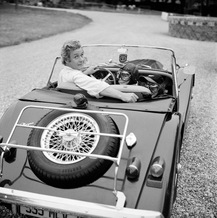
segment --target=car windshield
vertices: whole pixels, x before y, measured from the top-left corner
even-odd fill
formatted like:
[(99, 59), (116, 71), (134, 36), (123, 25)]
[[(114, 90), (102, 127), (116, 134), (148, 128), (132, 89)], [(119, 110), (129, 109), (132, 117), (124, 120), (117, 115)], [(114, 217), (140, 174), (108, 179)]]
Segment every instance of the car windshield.
[(161, 70), (169, 72), (172, 72), (172, 66), (171, 61), (172, 51), (168, 49), (157, 47), (140, 46), (114, 45), (92, 45), (90, 46), (83, 46), (85, 58), (87, 59), (86, 64), (87, 66), (92, 65), (100, 65), (100, 64), (104, 65), (106, 64), (112, 66), (112, 65), (121, 64), (119, 65), (129, 62), (133, 62), (131, 61), (137, 62), (140, 68), (149, 68)]

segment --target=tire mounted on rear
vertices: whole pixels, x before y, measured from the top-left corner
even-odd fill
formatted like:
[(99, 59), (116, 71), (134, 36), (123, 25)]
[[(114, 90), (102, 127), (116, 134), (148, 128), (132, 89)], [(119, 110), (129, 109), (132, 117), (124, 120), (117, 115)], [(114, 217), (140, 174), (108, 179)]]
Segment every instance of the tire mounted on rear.
[[(29, 135), (28, 146), (55, 149), (63, 151), (70, 151), (89, 154), (93, 154), (106, 155), (114, 157), (117, 156), (119, 148), (119, 139), (116, 137), (100, 136), (96, 134), (90, 134), (93, 133), (103, 133), (118, 134), (118, 130), (116, 125), (112, 119), (107, 115), (92, 113), (83, 113), (54, 110), (44, 116), (36, 125), (48, 128), (46, 129), (33, 129)], [(83, 186), (93, 182), (102, 176), (109, 169), (113, 162), (108, 160), (100, 159), (95, 159), (83, 156), (69, 154), (45, 152), (32, 150), (28, 150), (27, 154), (29, 163), (31, 168), (37, 177), (47, 184), (60, 188), (74, 188)], [(86, 134), (81, 132), (89, 132)]]

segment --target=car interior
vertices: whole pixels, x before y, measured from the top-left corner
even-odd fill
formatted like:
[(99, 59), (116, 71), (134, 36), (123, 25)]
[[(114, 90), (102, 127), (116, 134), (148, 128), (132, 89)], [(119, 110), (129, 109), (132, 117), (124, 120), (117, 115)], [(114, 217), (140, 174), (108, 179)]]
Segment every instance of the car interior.
[[(159, 62), (154, 60), (147, 59), (143, 59), (139, 60), (134, 60), (127, 63), (134, 63), (137, 67), (138, 73), (136, 77), (136, 82), (132, 84), (119, 84), (119, 75), (121, 70), (121, 66), (99, 66), (99, 69), (95, 73), (90, 76), (94, 77), (99, 80), (106, 82), (116, 89), (123, 92), (128, 92), (141, 93), (143, 100), (150, 100), (169, 97), (173, 96), (173, 81), (171, 72), (163, 69), (163, 65)], [(70, 83), (58, 84), (57, 79), (51, 82), (52, 72), (49, 79), (49, 80), (45, 89), (51, 89), (59, 92), (71, 94), (82, 93), (91, 98), (94, 97), (89, 96), (86, 91), (81, 89), (73, 83)], [(152, 95), (147, 95), (147, 89), (149, 89)]]

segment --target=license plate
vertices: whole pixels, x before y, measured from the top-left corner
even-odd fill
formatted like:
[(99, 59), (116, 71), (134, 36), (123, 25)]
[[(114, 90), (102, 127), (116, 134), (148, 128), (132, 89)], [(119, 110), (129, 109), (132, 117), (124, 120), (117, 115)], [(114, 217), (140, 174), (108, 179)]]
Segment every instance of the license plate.
[(83, 216), (75, 215), (71, 215), (63, 213), (55, 212), (46, 210), (39, 208), (30, 207), (20, 206), (20, 213), (24, 215), (29, 215), (34, 217), (45, 218), (86, 218)]

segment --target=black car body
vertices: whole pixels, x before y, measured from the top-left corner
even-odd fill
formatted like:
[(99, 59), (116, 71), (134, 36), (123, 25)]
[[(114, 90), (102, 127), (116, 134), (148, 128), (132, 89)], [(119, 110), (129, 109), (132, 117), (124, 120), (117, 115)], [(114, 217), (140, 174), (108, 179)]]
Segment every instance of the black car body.
[[(195, 76), (191, 68), (178, 66), (174, 53), (171, 49), (156, 47), (129, 45), (93, 45), (84, 47), (85, 55), (90, 50), (88, 58), (92, 56), (101, 69), (96, 74), (96, 78), (115, 83), (111, 75), (107, 76), (110, 72), (115, 76), (119, 69), (128, 62), (136, 63), (140, 75), (154, 79), (160, 75), (164, 81), (158, 83), (158, 93), (148, 97), (141, 92), (142, 88), (137, 85), (120, 86), (121, 91), (134, 92), (140, 97), (137, 103), (124, 103), (119, 100), (110, 98), (103, 98), (97, 99), (90, 96), (83, 90), (71, 90), (57, 87), (55, 73), (58, 68), (56, 62), (46, 86), (40, 89), (35, 89), (15, 102), (9, 107), (0, 120), (1, 152), (0, 168), (1, 172), (0, 185), (0, 209), (6, 214), (29, 217), (59, 218), (102, 217), (169, 217), (175, 200), (181, 146), (187, 122)], [(116, 54), (109, 57), (109, 50)], [(143, 55), (142, 50), (149, 50)], [(164, 58), (169, 63), (165, 65)], [(92, 65), (92, 60), (87, 63)]]

